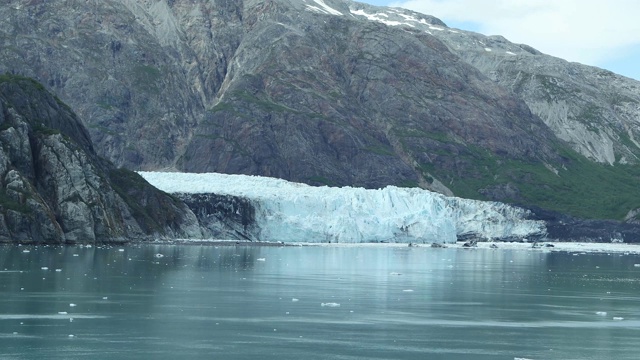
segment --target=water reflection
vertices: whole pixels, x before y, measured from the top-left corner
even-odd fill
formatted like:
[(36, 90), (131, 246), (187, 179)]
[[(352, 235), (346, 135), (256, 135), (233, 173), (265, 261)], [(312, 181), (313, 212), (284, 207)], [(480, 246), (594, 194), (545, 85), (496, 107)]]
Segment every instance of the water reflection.
[(356, 247), (237, 247), (147, 245), (122, 247), (0, 247), (0, 358), (39, 358), (62, 359), (86, 357), (105, 359), (161, 357), (210, 358), (212, 350), (229, 358), (354, 358), (423, 359), (426, 354), (435, 359), (498, 358), (635, 358), (634, 340), (640, 333), (640, 282), (633, 264), (640, 262), (636, 256), (599, 254), (591, 255), (531, 251)]

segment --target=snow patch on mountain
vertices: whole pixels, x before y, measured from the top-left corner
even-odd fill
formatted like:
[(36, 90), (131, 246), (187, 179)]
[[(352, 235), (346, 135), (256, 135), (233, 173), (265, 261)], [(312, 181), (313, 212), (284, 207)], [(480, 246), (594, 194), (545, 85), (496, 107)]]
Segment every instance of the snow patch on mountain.
[(256, 210), (255, 216), (259, 232), (256, 237), (263, 241), (356, 243), (365, 242), (454, 242), (460, 237), (479, 237), (489, 239), (500, 239), (544, 236), (546, 229), (543, 222), (527, 220), (527, 211), (504, 204), (448, 197), (418, 188), (401, 188), (390, 186), (380, 189), (317, 187), (266, 177), (209, 173), (204, 174), (149, 172), (139, 172), (143, 177), (153, 185), (168, 193), (211, 193), (244, 197), (251, 201)]
[[(407, 26), (415, 28), (417, 26), (425, 26), (430, 30), (442, 31), (447, 30), (453, 33), (457, 33), (457, 31), (448, 29), (430, 24), (427, 20), (403, 13), (395, 9), (387, 9), (388, 13), (381, 12), (373, 13), (368, 13), (362, 9), (350, 9), (351, 14), (363, 17), (370, 21), (374, 21), (382, 23), (388, 26)], [(390, 20), (390, 17), (401, 18), (405, 20), (405, 21)], [(429, 33), (431, 32), (427, 31), (425, 32)]]
[(323, 0), (312, 0), (319, 6), (307, 5), (307, 8), (313, 11), (314, 11), (330, 15), (335, 15), (340, 16), (344, 15), (341, 12), (328, 6)]
[(389, 26), (398, 26), (403, 25), (407, 26), (414, 27), (414, 25), (404, 22), (395, 21), (391, 20), (388, 20), (389, 15), (384, 13), (380, 13), (370, 14), (366, 13), (363, 9), (358, 10), (354, 10), (350, 10), (351, 14), (362, 16), (366, 18), (371, 21), (377, 21)]

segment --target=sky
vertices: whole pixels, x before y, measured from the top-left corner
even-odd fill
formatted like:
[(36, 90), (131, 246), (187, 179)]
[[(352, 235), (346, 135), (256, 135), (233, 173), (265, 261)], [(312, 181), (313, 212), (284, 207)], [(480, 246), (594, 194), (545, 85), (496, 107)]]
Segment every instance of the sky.
[(511, 42), (527, 44), (544, 53), (562, 58), (567, 60), (600, 67), (640, 81), (640, 21), (637, 16), (640, 12), (640, 1), (634, 0), (436, 0), (356, 0), (362, 2), (382, 6), (396, 6), (435, 16), (451, 27), (478, 32), (487, 35), (502, 35)]

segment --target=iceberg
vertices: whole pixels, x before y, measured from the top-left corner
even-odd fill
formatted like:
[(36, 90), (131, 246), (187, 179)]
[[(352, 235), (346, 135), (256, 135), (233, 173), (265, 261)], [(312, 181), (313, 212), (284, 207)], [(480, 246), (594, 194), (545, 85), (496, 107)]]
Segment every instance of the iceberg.
[(390, 186), (380, 189), (370, 189), (347, 187), (317, 187), (268, 177), (211, 173), (138, 172), (151, 184), (163, 191), (176, 194), (208, 194), (229, 195), (248, 199), (255, 208), (256, 238), (262, 241), (351, 243), (376, 242), (429, 243), (454, 243), (460, 237), (474, 237), (489, 240), (499, 240), (529, 237), (543, 237), (546, 233), (545, 222), (526, 219), (529, 211), (498, 202), (477, 201), (446, 196), (419, 188), (402, 188)]

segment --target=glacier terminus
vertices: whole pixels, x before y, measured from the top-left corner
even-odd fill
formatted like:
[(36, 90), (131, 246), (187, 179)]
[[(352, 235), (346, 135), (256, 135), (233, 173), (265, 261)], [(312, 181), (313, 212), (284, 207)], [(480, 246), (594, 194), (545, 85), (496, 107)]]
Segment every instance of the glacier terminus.
[(543, 238), (546, 234), (545, 222), (528, 219), (528, 210), (497, 202), (479, 201), (446, 196), (423, 189), (389, 186), (379, 189), (370, 189), (347, 187), (316, 187), (269, 177), (209, 173), (139, 172), (147, 181), (161, 190), (174, 194), (212, 194), (236, 196), (249, 200), (255, 209), (255, 238), (262, 241), (354, 243), (375, 242), (426, 243), (453, 243), (460, 239), (474, 238), (485, 240), (510, 240), (528, 238)]

